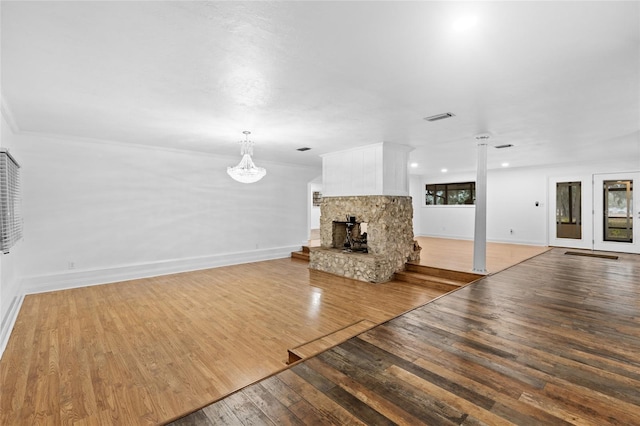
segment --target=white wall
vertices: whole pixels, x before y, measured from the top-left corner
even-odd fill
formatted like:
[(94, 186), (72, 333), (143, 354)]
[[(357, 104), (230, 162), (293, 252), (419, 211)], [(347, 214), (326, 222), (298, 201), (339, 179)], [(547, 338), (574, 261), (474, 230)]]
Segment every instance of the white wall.
[[(19, 278), (18, 263), (24, 252), (23, 241), (18, 241), (8, 254), (0, 254), (0, 354), (2, 353), (8, 340), (11, 329), (21, 302), (22, 297), (19, 284)], [(6, 113), (3, 105), (3, 112), (0, 125), (0, 146), (9, 150), (14, 158), (21, 164), (23, 164), (23, 157), (16, 142), (16, 137), (12, 131), (9, 124), (5, 118)], [(23, 176), (23, 169), (19, 171)]]
[[(640, 161), (631, 154), (629, 157), (615, 163), (603, 163), (566, 165), (551, 167), (489, 170), (487, 178), (487, 241), (540, 245), (548, 245), (548, 180), (554, 176), (561, 176), (636, 170), (640, 169)], [(417, 235), (461, 239), (473, 239), (475, 207), (471, 206), (424, 206), (424, 188), (426, 183), (437, 183), (475, 181), (475, 174), (446, 174), (410, 180), (413, 186), (420, 182), (419, 189), (412, 188), (412, 194), (422, 194), (420, 206), (414, 213), (414, 220), (419, 222)]]
[(284, 256), (293, 249), (299, 248), (307, 239), (307, 182), (320, 173), (320, 169), (262, 162), (269, 174), (256, 184), (239, 184), (226, 175), (226, 167), (237, 163), (238, 158), (225, 158), (190, 152), (173, 151), (27, 134), (17, 135), (21, 145), (24, 198), (24, 255), (20, 265), (25, 293), (98, 283)]
[(322, 179), (325, 196), (355, 196), (378, 195), (390, 195), (405, 196), (409, 195), (408, 168), (408, 155), (412, 148), (408, 146), (384, 142), (322, 155), (323, 163), (323, 170)]
[(421, 176), (417, 175), (409, 175), (409, 182), (410, 196), (412, 197), (413, 217), (413, 230), (414, 236), (418, 236), (422, 235), (421, 220), (420, 220), (425, 197), (424, 185)]

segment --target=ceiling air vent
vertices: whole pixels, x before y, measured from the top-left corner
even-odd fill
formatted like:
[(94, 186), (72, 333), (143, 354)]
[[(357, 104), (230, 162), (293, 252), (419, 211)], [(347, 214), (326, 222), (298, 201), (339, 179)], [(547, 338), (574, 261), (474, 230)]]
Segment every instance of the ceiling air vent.
[(302, 148), (298, 148), (297, 150), (302, 152), (310, 150), (312, 148), (306, 147), (300, 147)]
[(425, 117), (424, 120), (431, 122), (432, 122), (456, 116), (452, 113), (446, 112), (448, 113), (444, 113), (435, 115), (429, 117)]
[(499, 145), (493, 146), (497, 149), (501, 149), (513, 147), (513, 144), (502, 144), (504, 145)]

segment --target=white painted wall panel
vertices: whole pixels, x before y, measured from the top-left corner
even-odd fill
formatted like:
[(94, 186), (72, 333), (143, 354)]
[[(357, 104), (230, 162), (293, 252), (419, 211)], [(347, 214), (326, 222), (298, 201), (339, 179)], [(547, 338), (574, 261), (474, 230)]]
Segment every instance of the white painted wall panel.
[(384, 182), (383, 193), (386, 195), (409, 195), (408, 169), (409, 153), (413, 148), (403, 145), (383, 143)]
[(375, 195), (409, 195), (407, 166), (409, 146), (381, 143), (323, 155), (323, 183), (325, 194), (329, 196)]
[(308, 235), (307, 206), (307, 184), (320, 170), (273, 163), (259, 162), (267, 169), (268, 175), (258, 183), (246, 185), (235, 182), (226, 173), (226, 167), (237, 163), (238, 158), (225, 158), (195, 153), (128, 147), (122, 145), (69, 140), (33, 135), (20, 135), (20, 143), (22, 147), (25, 228), (24, 255), (21, 271), (27, 278), (94, 270), (98, 271), (140, 265), (240, 254), (298, 245), (305, 241)]
[[(565, 176), (622, 171), (638, 170), (637, 159), (632, 156), (615, 163), (562, 165), (554, 167), (489, 170), (487, 178), (487, 241), (542, 245), (548, 245), (548, 225), (551, 215), (549, 211), (549, 179), (555, 176)], [(436, 183), (474, 181), (476, 177), (472, 174), (453, 175), (447, 174), (411, 180), (412, 186), (419, 185), (419, 189), (411, 188), (411, 194), (415, 197), (420, 194), (420, 207), (414, 211), (414, 222), (418, 222), (419, 231), (416, 235), (466, 239), (473, 239), (475, 207), (471, 206), (442, 206), (428, 207), (424, 206), (424, 197), (425, 183)], [(591, 187), (584, 190), (591, 191)]]

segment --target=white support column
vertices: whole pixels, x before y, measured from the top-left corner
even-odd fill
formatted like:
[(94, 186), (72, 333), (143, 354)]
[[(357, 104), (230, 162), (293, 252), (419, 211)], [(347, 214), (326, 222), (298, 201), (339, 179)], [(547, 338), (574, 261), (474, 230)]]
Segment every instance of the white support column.
[(475, 212), (474, 245), (473, 271), (479, 273), (486, 273), (486, 228), (487, 216), (486, 211), (487, 161), (487, 147), (488, 135), (476, 135), (477, 143), (477, 166), (476, 189)]

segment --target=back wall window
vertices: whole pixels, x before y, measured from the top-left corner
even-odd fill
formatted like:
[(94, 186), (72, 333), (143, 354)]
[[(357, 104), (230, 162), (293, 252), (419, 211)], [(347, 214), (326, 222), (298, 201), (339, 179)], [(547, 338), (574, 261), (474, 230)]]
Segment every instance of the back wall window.
[(475, 204), (475, 182), (464, 182), (462, 183), (426, 184), (425, 205), (471, 205)]

